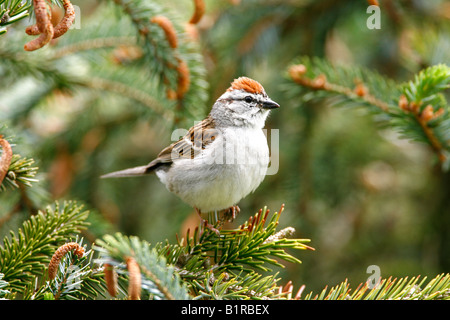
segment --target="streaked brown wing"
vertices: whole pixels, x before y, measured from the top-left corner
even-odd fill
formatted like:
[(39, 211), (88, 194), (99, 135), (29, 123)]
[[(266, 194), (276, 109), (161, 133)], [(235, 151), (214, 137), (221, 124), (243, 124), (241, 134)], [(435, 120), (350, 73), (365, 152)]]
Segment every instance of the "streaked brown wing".
[(156, 159), (149, 163), (147, 171), (150, 171), (163, 164), (169, 164), (173, 162), (173, 160), (181, 158), (190, 159), (194, 158), (211, 143), (216, 139), (218, 132), (215, 128), (214, 120), (208, 116), (207, 118), (190, 128), (186, 135), (179, 140), (173, 143), (161, 151)]

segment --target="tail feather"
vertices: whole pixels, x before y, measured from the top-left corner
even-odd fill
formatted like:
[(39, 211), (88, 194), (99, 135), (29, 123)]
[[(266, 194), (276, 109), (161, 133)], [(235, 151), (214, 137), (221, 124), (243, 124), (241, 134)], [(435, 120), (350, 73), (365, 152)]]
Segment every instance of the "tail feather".
[(139, 166), (137, 167), (131, 168), (113, 172), (101, 176), (101, 178), (114, 178), (129, 177), (133, 177), (145, 175), (151, 173), (151, 169), (149, 173), (148, 166)]

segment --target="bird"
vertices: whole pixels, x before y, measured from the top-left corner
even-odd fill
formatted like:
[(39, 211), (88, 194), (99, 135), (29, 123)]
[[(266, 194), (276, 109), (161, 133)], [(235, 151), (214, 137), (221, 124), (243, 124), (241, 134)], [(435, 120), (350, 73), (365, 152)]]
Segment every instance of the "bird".
[(154, 173), (168, 190), (195, 209), (203, 223), (212, 230), (219, 234), (217, 229), (202, 217), (202, 213), (209, 213), (226, 212), (231, 221), (240, 210), (238, 204), (240, 200), (256, 190), (263, 180), (266, 174), (270, 158), (267, 140), (263, 130), (267, 118), (271, 110), (279, 108), (279, 104), (270, 98), (261, 84), (257, 81), (242, 75), (232, 81), (230, 87), (216, 100), (207, 116), (201, 121), (193, 125), (184, 136), (161, 151), (154, 160), (145, 165), (117, 171), (103, 175), (102, 178), (114, 178), (142, 176)]

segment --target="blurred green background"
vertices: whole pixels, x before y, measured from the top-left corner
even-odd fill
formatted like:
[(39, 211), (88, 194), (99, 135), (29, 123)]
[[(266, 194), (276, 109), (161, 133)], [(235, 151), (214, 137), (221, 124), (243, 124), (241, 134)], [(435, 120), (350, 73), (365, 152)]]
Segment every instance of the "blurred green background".
[[(30, 40), (23, 30), (31, 21), (18, 23), (0, 38), (0, 118), (4, 135), (15, 140), (14, 151), (37, 161), (40, 182), (25, 190), (27, 203), (20, 212), (3, 223), (0, 230), (2, 235), (13, 229), (34, 210), (56, 199), (74, 199), (85, 203), (91, 211), (92, 227), (83, 235), (90, 241), (103, 234), (118, 231), (153, 242), (175, 241), (175, 234), (184, 235), (187, 226), (195, 226), (198, 221), (193, 209), (167, 191), (155, 176), (131, 179), (100, 180), (100, 174), (148, 163), (170, 142), (173, 129), (177, 127), (188, 128), (207, 114), (212, 104), (235, 77), (246, 75), (262, 83), (270, 97), (282, 106), (272, 113), (265, 127), (279, 130), (279, 172), (267, 177), (255, 193), (240, 201), (241, 214), (230, 227), (236, 227), (265, 205), (273, 212), (286, 205), (279, 227), (294, 226), (297, 237), (310, 239), (315, 250), (296, 253), (302, 265), (287, 264), (286, 269), (280, 270), (281, 284), (293, 280), (294, 289), (305, 283), (305, 292), (316, 291), (348, 279), (354, 287), (371, 276), (366, 271), (369, 265), (379, 265), (382, 277), (431, 276), (450, 271), (450, 175), (442, 171), (427, 146), (401, 139), (395, 131), (378, 125), (364, 109), (327, 106), (326, 102), (305, 105), (295, 98), (287, 97), (283, 88), (287, 68), (294, 58), (304, 55), (325, 58), (332, 62), (365, 67), (400, 82), (409, 80), (422, 68), (439, 63), (450, 63), (450, 3), (446, 1), (381, 0), (381, 29), (367, 29), (368, 1), (290, 0), (206, 1), (206, 13), (197, 27), (206, 96), (183, 114), (183, 121), (178, 126), (152, 109), (153, 102), (163, 108), (170, 103), (160, 91), (152, 74), (142, 66), (139, 46), (129, 44), (136, 31), (129, 19), (107, 1), (72, 1), (80, 8), (79, 27), (71, 30), (48, 48), (29, 53), (23, 51), (23, 44)], [(102, 83), (82, 82), (95, 77), (118, 81), (147, 94), (143, 103), (113, 90), (100, 90)], [(190, 19), (193, 9), (192, 1), (186, 0), (149, 1), (167, 9), (182, 24)], [(0, 194), (0, 217), (14, 206), (20, 196), (10, 191)], [(88, 40), (117, 37), (113, 45), (96, 48)]]

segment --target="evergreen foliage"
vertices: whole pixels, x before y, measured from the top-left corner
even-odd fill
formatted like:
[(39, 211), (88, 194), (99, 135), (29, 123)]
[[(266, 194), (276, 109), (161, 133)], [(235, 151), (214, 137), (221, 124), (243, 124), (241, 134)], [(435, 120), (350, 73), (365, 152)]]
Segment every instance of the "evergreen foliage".
[(8, 282), (7, 282), (2, 279), (4, 276), (4, 274), (0, 273), (0, 298), (4, 298), (6, 295), (6, 294), (10, 293), (10, 291), (2, 288), (9, 286)]
[(32, 182), (36, 182), (35, 176), (37, 171), (37, 167), (34, 167), (34, 160), (32, 159), (22, 158), (20, 155), (14, 154), (11, 161), (8, 171), (4, 179), (4, 183), (0, 186), (0, 190), (4, 190), (8, 186), (12, 188), (19, 188), (19, 184), (29, 187), (32, 185)]
[(8, 288), (15, 289), (14, 293), (23, 293), (26, 287), (33, 285), (36, 276), (40, 276), (47, 266), (55, 249), (65, 241), (71, 235), (77, 233), (86, 228), (86, 224), (85, 220), (88, 216), (88, 212), (82, 209), (82, 207), (73, 202), (67, 202), (62, 205), (57, 203), (52, 207), (47, 208), (23, 223), (23, 226), (16, 233), (12, 230), (9, 238), (7, 235), (3, 240), (3, 245), (0, 249), (0, 268), (1, 272), (4, 276), (4, 281), (8, 282)]
[(289, 78), (293, 83), (302, 86), (296, 89), (292, 84), (285, 87), (286, 92), (293, 98), (300, 98), (303, 103), (314, 100), (329, 99), (332, 105), (358, 106), (370, 107), (371, 112), (379, 115), (378, 120), (386, 121), (385, 125), (390, 125), (401, 133), (403, 137), (429, 144), (438, 156), (443, 168), (448, 171), (450, 164), (450, 135), (450, 117), (449, 108), (444, 93), (450, 86), (450, 67), (443, 64), (430, 67), (421, 71), (410, 82), (398, 84), (391, 80), (364, 68), (337, 66), (318, 58), (312, 59), (305, 57), (296, 60), (289, 69)]
[(26, 1), (14, 0), (2, 0), (0, 3), (0, 35), (7, 32), (6, 26), (10, 24), (14, 23), (29, 16), (29, 10), (31, 6), (31, 0)]
[[(420, 68), (410, 61), (411, 73), (404, 81), (363, 66), (338, 64), (325, 57), (324, 39), (337, 23), (332, 1), (249, 1), (207, 2), (211, 15), (197, 25), (202, 9), (183, 10), (160, 0), (118, 0), (97, 2), (92, 16), (83, 20), (83, 30), (72, 30), (45, 47), (30, 54), (22, 49), (29, 38), (23, 30), (26, 16), (30, 25), (34, 22), (33, 1), (0, 0), (0, 118), (2, 135), (14, 134), (14, 138), (0, 136), (10, 144), (13, 152), (9, 161), (1, 147), (0, 214), (0, 231), (5, 234), (0, 245), (0, 298), (35, 300), (124, 299), (213, 299), (398, 300), (450, 300), (450, 275), (442, 272), (427, 282), (427, 277), (390, 277), (382, 279), (373, 289), (365, 282), (353, 289), (347, 280), (335, 286), (304, 295), (306, 284), (294, 293), (292, 281), (286, 281), (282, 271), (299, 265), (310, 253), (309, 239), (295, 238), (297, 226), (278, 229), (281, 216), (289, 225), (301, 219), (300, 227), (307, 227), (315, 219), (332, 224), (335, 220), (324, 211), (324, 203), (331, 203), (336, 213), (357, 198), (367, 199), (367, 193), (352, 193), (348, 180), (361, 189), (354, 176), (341, 169), (350, 165), (343, 160), (328, 156), (343, 146), (332, 139), (315, 150), (312, 136), (323, 106), (340, 106), (343, 112), (362, 108), (384, 127), (401, 133), (403, 138), (428, 144), (443, 170), (436, 174), (438, 194), (431, 192), (436, 214), (422, 213), (434, 222), (428, 227), (439, 242), (440, 257), (448, 258), (448, 170), (450, 166), (450, 118), (447, 98), (450, 81), (450, 68), (443, 57), (437, 63), (429, 56), (433, 50), (426, 48)], [(284, 137), (290, 152), (282, 151), (285, 171), (280, 174), (281, 183), (275, 180), (268, 181), (271, 198), (255, 194), (252, 206), (288, 198), (301, 198), (290, 210), (298, 215), (283, 213), (284, 207), (271, 215), (266, 206), (237, 227), (223, 227), (223, 221), (211, 215), (208, 220), (220, 229), (220, 237), (203, 225), (187, 229), (185, 237), (151, 243), (124, 230), (117, 232), (109, 224), (118, 220), (114, 214), (123, 210), (137, 231), (136, 211), (151, 215), (150, 219), (163, 219), (165, 225), (179, 225), (181, 210), (169, 200), (155, 203), (159, 195), (153, 188), (149, 197), (146, 182), (123, 182), (122, 188), (99, 183), (99, 175), (138, 160), (148, 161), (159, 147), (159, 140), (175, 127), (187, 127), (206, 114), (209, 103), (225, 88), (231, 77), (256, 65), (256, 75), (278, 84), (282, 69), (286, 71), (280, 87), (272, 86), (273, 91), (280, 89), (289, 111), (280, 121), (289, 134)], [(290, 50), (298, 40), (298, 29), (315, 30), (301, 37), (301, 44), (310, 49), (307, 56), (299, 56), (298, 50)], [(367, 165), (353, 144), (358, 140), (348, 139), (348, 158), (356, 158), (359, 166)], [(46, 196), (36, 201), (32, 192), (45, 188), (56, 201), (49, 206)], [(312, 198), (313, 205), (307, 205), (309, 189), (326, 194), (326, 202)], [(370, 247), (374, 241), (369, 235), (358, 250), (340, 250), (344, 256)], [(356, 243), (349, 231), (326, 240), (338, 243), (344, 236)], [(344, 1), (336, 12), (351, 12), (354, 3)], [(272, 65), (270, 75), (260, 57), (266, 57)], [(311, 13), (323, 13), (326, 19), (311, 19)], [(41, 185), (35, 161), (39, 164), (39, 173), (47, 174)], [(312, 269), (309, 274), (318, 277), (315, 266), (300, 266)], [(47, 2), (63, 7), (63, 0), (52, 0)], [(321, 179), (330, 183), (314, 189)], [(318, 217), (313, 219), (305, 211), (312, 210)], [(384, 207), (375, 206), (377, 218)], [(285, 193), (280, 196), (275, 190), (279, 186)], [(314, 246), (324, 244), (311, 237)], [(434, 47), (445, 46), (436, 39)], [(146, 133), (138, 132), (144, 122)], [(351, 193), (351, 201), (341, 195)], [(63, 198), (83, 200), (63, 202)], [(376, 186), (371, 186), (373, 193), (378, 195)], [(302, 276), (300, 281), (307, 282), (309, 277)], [(245, 217), (250, 208), (239, 214)], [(283, 57), (275, 48), (287, 53)], [(149, 149), (148, 139), (155, 141)], [(354, 226), (362, 222), (355, 217)], [(133, 152), (132, 143), (140, 148)], [(417, 192), (416, 199), (426, 196)], [(54, 278), (48, 271), (55, 268)], [(417, 230), (409, 236), (417, 238)]]
[(408, 282), (408, 277), (397, 279), (390, 278), (381, 280), (374, 288), (369, 289), (367, 283), (361, 284), (354, 290), (351, 289), (347, 281), (333, 287), (329, 290), (326, 288), (319, 294), (310, 293), (303, 299), (308, 300), (449, 300), (449, 288), (450, 274), (441, 274), (426, 283), (426, 277), (419, 282), (420, 277), (412, 277)]
[(126, 260), (131, 257), (136, 260), (143, 276), (141, 284), (143, 290), (147, 293), (144, 297), (155, 299), (172, 299), (184, 300), (189, 298), (186, 289), (181, 285), (180, 279), (173, 266), (167, 263), (163, 255), (158, 254), (155, 248), (151, 248), (150, 244), (135, 237), (126, 237), (119, 233), (113, 236), (109, 235), (105, 236), (103, 240), (98, 241), (96, 250), (100, 252), (99, 263), (105, 263), (114, 267), (122, 276), (127, 275)]

